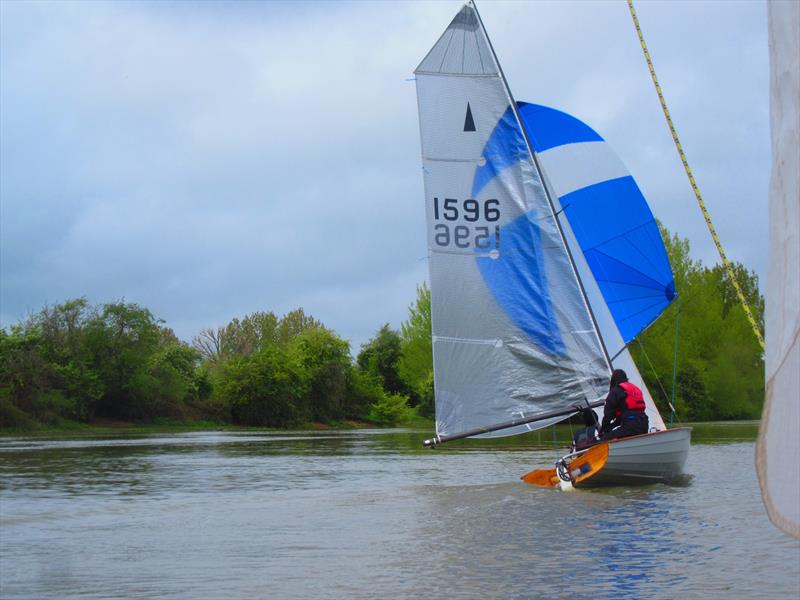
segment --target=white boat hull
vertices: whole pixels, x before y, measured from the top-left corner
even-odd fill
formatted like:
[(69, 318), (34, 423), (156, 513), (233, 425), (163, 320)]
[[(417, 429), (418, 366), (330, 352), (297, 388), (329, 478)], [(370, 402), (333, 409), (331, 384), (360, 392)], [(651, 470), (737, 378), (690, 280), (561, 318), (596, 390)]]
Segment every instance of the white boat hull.
[(678, 428), (608, 441), (609, 450), (608, 458), (604, 466), (594, 475), (578, 483), (576, 487), (592, 487), (608, 485), (625, 485), (667, 482), (682, 474), (690, 446), (691, 428)]

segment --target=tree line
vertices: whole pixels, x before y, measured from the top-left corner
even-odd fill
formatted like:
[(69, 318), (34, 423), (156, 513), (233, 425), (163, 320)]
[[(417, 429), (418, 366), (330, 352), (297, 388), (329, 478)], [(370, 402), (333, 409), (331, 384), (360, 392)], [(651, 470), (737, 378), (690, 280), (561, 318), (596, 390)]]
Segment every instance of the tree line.
[[(430, 291), (422, 284), (399, 331), (384, 324), (353, 358), (349, 343), (300, 308), (280, 317), (271, 312), (256, 312), (220, 327), (203, 329), (189, 344), (181, 340), (146, 308), (122, 301), (92, 307), (84, 297), (46, 308), (9, 328), (0, 329), (0, 427), (23, 428), (57, 424), (63, 420), (87, 422), (104, 419), (146, 422), (161, 417), (187, 421), (205, 420), (249, 426), (294, 427), (311, 422), (333, 423), (354, 420), (383, 424), (405, 423), (416, 417), (432, 417), (434, 410)], [(662, 229), (680, 299), (630, 346), (635, 360), (663, 415), (669, 416), (674, 364), (676, 368), (675, 405), (679, 421), (759, 419), (764, 395), (763, 356), (726, 272), (719, 266), (708, 268), (690, 257), (689, 241)], [(764, 304), (756, 274), (735, 263), (737, 277), (763, 331)], [(674, 359), (676, 322), (678, 326), (677, 363)]]
[(189, 343), (183, 342), (145, 307), (121, 301), (93, 307), (84, 297), (47, 307), (8, 329), (0, 329), (0, 427), (25, 429), (67, 421), (92, 422), (99, 419), (144, 422), (165, 418), (185, 421), (204, 420), (250, 426), (293, 427), (312, 422), (330, 423), (345, 420), (364, 420), (379, 424), (393, 424), (432, 414), (432, 378), (417, 366), (427, 364), (430, 371), (430, 336), (429, 295), (424, 285), (418, 289), (418, 301), (409, 308), (409, 320), (398, 333), (385, 324), (353, 360), (349, 343), (300, 308), (280, 317), (271, 312), (256, 312), (221, 327), (204, 329)]

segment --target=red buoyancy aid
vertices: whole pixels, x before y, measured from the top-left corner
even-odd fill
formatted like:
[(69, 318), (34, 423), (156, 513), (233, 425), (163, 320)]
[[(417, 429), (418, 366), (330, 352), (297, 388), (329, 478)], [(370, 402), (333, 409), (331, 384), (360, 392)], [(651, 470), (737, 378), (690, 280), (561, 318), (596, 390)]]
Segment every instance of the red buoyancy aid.
[(626, 392), (625, 404), (626, 402), (626, 410), (628, 411), (645, 412), (646, 406), (641, 389), (635, 385), (629, 382), (623, 382), (618, 385)]

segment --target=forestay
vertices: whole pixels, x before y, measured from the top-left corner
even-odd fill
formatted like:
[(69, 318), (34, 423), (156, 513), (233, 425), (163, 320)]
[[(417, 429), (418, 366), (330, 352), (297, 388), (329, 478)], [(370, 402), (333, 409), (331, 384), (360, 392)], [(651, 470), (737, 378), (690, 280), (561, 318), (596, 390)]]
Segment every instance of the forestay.
[[(610, 367), (540, 175), (513, 107), (513, 101), (473, 6), (464, 7), (415, 71), (419, 106), (429, 248), (437, 434), (446, 435), (602, 398), (606, 394)], [(518, 427), (490, 434), (507, 435), (520, 432)], [(553, 421), (544, 421), (524, 427), (543, 427)]]

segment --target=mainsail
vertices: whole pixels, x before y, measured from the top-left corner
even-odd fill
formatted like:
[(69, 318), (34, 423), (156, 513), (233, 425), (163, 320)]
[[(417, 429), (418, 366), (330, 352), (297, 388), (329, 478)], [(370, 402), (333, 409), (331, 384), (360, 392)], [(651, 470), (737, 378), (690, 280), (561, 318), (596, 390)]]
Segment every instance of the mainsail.
[[(602, 398), (607, 391), (610, 363), (568, 246), (512, 98), (473, 5), (465, 5), (416, 70), (427, 213), (437, 433), (446, 435), (537, 413), (561, 409)], [(517, 427), (493, 433), (506, 436), (520, 431)], [(546, 420), (526, 427), (542, 427), (554, 421)]]

